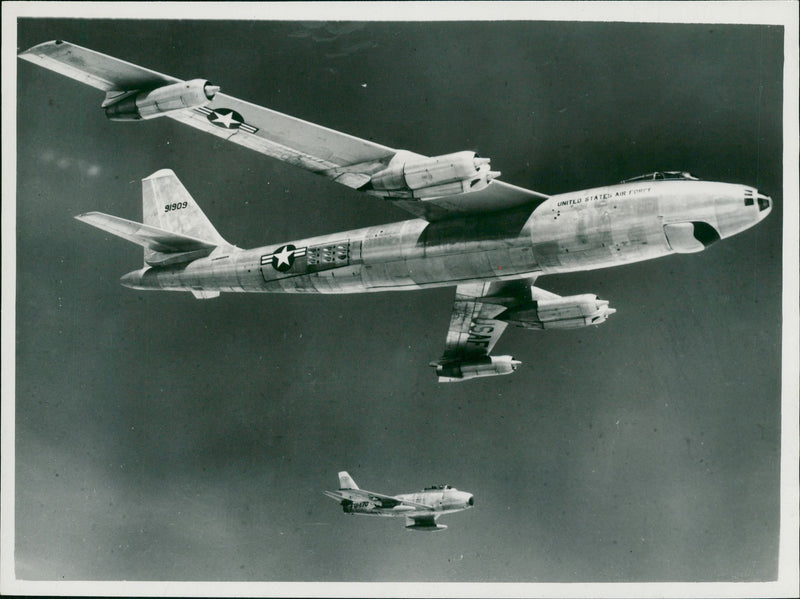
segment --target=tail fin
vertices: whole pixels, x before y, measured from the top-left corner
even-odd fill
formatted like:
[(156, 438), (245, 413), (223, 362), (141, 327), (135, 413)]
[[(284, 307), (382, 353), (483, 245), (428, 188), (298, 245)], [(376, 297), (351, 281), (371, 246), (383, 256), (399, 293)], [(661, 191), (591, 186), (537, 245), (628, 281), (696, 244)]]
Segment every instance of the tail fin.
[(85, 213), (74, 218), (144, 247), (144, 260), (146, 265), (157, 266), (187, 262), (208, 255), (217, 247), (230, 245), (219, 234), (171, 169), (163, 169), (142, 180), (143, 190), (143, 224), (96, 212)]
[(339, 479), (340, 489), (359, 489), (359, 488), (354, 481), (347, 471), (343, 471), (338, 473)]
[(216, 246), (229, 245), (220, 235), (171, 169), (162, 169), (142, 180), (143, 206), (143, 220), (144, 224), (182, 235), (202, 240)]

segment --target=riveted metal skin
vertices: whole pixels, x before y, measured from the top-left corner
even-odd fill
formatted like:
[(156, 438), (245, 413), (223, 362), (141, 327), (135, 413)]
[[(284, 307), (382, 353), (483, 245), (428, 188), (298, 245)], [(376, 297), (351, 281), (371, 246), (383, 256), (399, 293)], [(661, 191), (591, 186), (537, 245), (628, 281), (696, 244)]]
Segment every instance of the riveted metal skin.
[[(684, 252), (686, 248), (670, 246), (675, 226), (700, 223), (724, 239), (761, 221), (772, 207), (745, 202), (746, 193), (760, 195), (750, 187), (733, 184), (688, 180), (633, 182), (551, 196), (532, 211), (523, 207), (494, 213), (470, 215), (433, 222), (415, 219), (304, 239), (255, 249), (231, 251), (222, 247), (208, 256), (183, 265), (144, 268), (123, 277), (123, 284), (139, 289), (291, 293), (348, 293), (390, 291), (454, 285), (490, 280), (504, 280), (611, 267)], [(272, 256), (285, 247), (294, 248), (288, 262), (277, 265)]]
[(81, 221), (144, 247), (144, 268), (124, 275), (120, 282), (132, 288), (189, 291), (198, 299), (210, 299), (224, 292), (297, 293), (357, 293), (455, 286), (456, 290), (443, 355), (431, 363), (443, 383), (514, 373), (520, 361), (509, 355), (494, 356), (490, 353), (508, 324), (529, 329), (568, 329), (599, 325), (615, 312), (608, 301), (587, 293), (562, 297), (533, 286), (540, 275), (599, 269), (652, 259), (675, 253), (693, 253), (756, 224), (771, 212), (771, 199), (748, 186), (701, 181), (684, 171), (651, 172), (613, 185), (551, 196), (498, 180), (500, 173), (492, 170), (490, 159), (468, 150), (430, 157), (362, 139), (230, 96), (204, 79), (183, 80), (57, 39), (37, 45), (19, 54), (20, 58), (106, 92), (102, 106), (111, 120), (147, 119), (161, 116), (313, 173), (361, 193), (395, 204), (417, 218), (241, 251), (222, 238), (171, 170), (164, 168), (143, 180), (143, 223), (97, 212), (78, 215)]

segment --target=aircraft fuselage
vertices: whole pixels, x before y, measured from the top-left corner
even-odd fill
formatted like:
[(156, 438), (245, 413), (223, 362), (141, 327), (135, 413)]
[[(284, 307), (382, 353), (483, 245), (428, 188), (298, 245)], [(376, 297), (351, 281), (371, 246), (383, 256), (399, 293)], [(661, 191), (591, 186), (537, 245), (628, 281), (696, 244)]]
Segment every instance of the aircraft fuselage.
[(385, 517), (403, 517), (428, 516), (433, 513), (437, 516), (465, 510), (473, 506), (473, 496), (465, 492), (450, 488), (441, 490), (425, 490), (414, 493), (400, 494), (395, 497), (399, 500), (430, 506), (431, 509), (427, 510), (409, 505), (401, 504), (391, 507), (383, 507), (377, 503), (366, 499), (344, 503), (343, 508), (344, 513)]
[(745, 185), (689, 180), (643, 180), (551, 196), (532, 211), (527, 207), (431, 222), (415, 219), (342, 232), (248, 250), (219, 247), (210, 256), (179, 265), (144, 268), (121, 277), (123, 284), (133, 288), (191, 291), (311, 293), (350, 293), (413, 289), (605, 268), (680, 253), (699, 251), (716, 240), (736, 234), (762, 220), (771, 211), (771, 200)]

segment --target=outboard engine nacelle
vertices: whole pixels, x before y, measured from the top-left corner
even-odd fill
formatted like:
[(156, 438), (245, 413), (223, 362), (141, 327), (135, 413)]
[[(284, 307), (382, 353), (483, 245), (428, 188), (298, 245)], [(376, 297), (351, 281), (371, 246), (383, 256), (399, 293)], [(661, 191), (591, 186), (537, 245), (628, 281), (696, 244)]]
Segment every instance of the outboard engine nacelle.
[(167, 85), (148, 91), (135, 90), (124, 92), (108, 92), (105, 100), (101, 106), (105, 111), (107, 118), (113, 121), (128, 121), (154, 118), (178, 110), (203, 106), (213, 99), (220, 88), (205, 80), (196, 79)]
[(436, 367), (439, 382), (458, 382), (474, 378), (504, 375), (513, 373), (521, 362), (508, 355), (501, 356), (486, 356), (473, 359), (444, 362), (435, 362), (431, 365)]

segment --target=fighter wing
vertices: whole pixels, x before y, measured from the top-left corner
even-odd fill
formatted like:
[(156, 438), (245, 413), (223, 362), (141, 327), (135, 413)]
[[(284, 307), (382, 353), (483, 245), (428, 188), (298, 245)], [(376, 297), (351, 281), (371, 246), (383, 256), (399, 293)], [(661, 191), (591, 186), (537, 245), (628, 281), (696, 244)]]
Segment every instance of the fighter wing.
[(467, 151), (431, 158), (411, 152), (391, 148), (301, 120), (218, 92), (219, 88), (202, 79), (185, 81), (76, 45), (58, 40), (40, 44), (20, 54), (22, 58), (107, 92), (102, 106), (111, 120), (136, 120), (165, 116), (232, 142), (323, 176), (339, 183), (391, 201), (415, 215), (432, 220), (455, 213), (494, 211), (527, 204), (534, 206), (549, 196), (492, 179), (499, 174), (490, 170), (489, 161)]
[(455, 382), (478, 377), (511, 374), (520, 363), (511, 356), (491, 356), (491, 351), (508, 325), (506, 321), (497, 318), (513, 305), (532, 301), (532, 288), (535, 278), (511, 281), (467, 284), (457, 286), (455, 298), (444, 352), (440, 360), (430, 364), (436, 367), (440, 382)]
[(380, 507), (387, 508), (392, 508), (401, 505), (427, 510), (433, 510), (432, 506), (393, 496), (385, 495), (361, 489), (341, 489), (335, 492), (324, 491), (325, 494), (332, 498), (340, 500), (359, 501), (369, 501)]

